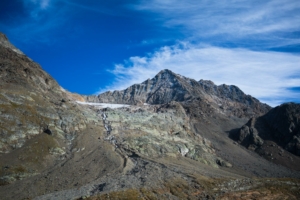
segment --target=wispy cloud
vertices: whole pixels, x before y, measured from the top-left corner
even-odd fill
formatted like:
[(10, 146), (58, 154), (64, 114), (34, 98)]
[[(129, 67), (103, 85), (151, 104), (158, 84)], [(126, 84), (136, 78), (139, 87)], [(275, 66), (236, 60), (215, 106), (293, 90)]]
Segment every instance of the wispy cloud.
[[(9, 35), (19, 39), (19, 42), (24, 43), (41, 42), (45, 44), (52, 44), (56, 40), (61, 38), (55, 38), (56, 34), (54, 33), (66, 32), (70, 31), (69, 35), (74, 35), (74, 29), (78, 30), (75, 25), (85, 27), (86, 24), (76, 23), (73, 18), (77, 19), (78, 15), (86, 15), (90, 12), (94, 12), (106, 15), (120, 15), (123, 13), (119, 10), (124, 10), (121, 3), (116, 4), (115, 8), (112, 6), (115, 4), (101, 1), (88, 2), (80, 0), (12, 0), (14, 1), (18, 1), (17, 3), (22, 9), (21, 13), (25, 15), (21, 17), (14, 16), (10, 18), (14, 20), (14, 23), (10, 23), (2, 24), (0, 20), (0, 28), (3, 27)], [(87, 28), (89, 28), (89, 24), (87, 24)], [(22, 34), (22, 38), (18, 37)], [(116, 11), (117, 7), (119, 12)], [(19, 15), (21, 14), (17, 13), (15, 14)], [(79, 30), (83, 32), (84, 30)]]
[[(39, 5), (37, 6), (41, 9), (46, 9), (50, 4), (51, 0), (30, 0), (29, 2), (32, 3), (36, 5)], [(24, 2), (28, 2), (29, 1), (26, 1)]]
[[(58, 31), (58, 29), (61, 25), (65, 24), (68, 18), (68, 8), (57, 0), (22, 0), (17, 2), (22, 9), (20, 13), (16, 13), (16, 16), (10, 18), (10, 23), (3, 24), (1, 22), (0, 25), (4, 30), (5, 28), (6, 33), (19, 42), (24, 44), (33, 43), (37, 44), (37, 43), (41, 42), (45, 44), (51, 44), (55, 39), (52, 34)], [(18, 17), (19, 14), (22, 17)]]
[(42, 17), (43, 13), (47, 12), (47, 8), (48, 10), (54, 2), (55, 3), (56, 0), (23, 0), (23, 4), (25, 5), (25, 9), (26, 8), (28, 13), (30, 13), (30, 16), (36, 20), (38, 20)]
[(300, 61), (300, 57), (297, 55), (275, 52), (261, 52), (244, 49), (231, 49), (209, 46), (197, 46), (186, 43), (182, 43), (177, 45), (162, 48), (155, 52), (144, 57), (131, 57), (122, 64), (117, 64), (111, 72), (116, 76), (116, 80), (114, 84), (102, 89), (100, 92), (108, 90), (117, 90), (124, 89), (132, 84), (139, 83), (154, 76), (162, 69), (169, 69), (179, 74), (198, 80), (202, 79), (211, 80), (218, 84), (223, 84), (236, 85), (242, 89), (246, 94), (249, 94), (273, 106), (286, 101), (287, 97), (291, 100), (296, 100), (300, 97), (300, 92), (289, 88), (300, 87), (300, 81), (300, 69), (299, 65)]
[(252, 40), (261, 41), (265, 41), (262, 45), (273, 46), (295, 44), (300, 44), (300, 38), (291, 36), (292, 33), (300, 31), (300, 1), (296, 0), (267, 0), (263, 1), (257, 0), (234, 0), (212, 1), (200, 0), (196, 1), (190, 0), (185, 1), (177, 0), (162, 1), (158, 0), (143, 0), (138, 4), (131, 6), (136, 10), (152, 12), (154, 19), (161, 22), (164, 27), (178, 27), (178, 29), (185, 33), (187, 37), (192, 37), (200, 39), (207, 39), (211, 37), (215, 40), (221, 39), (223, 42), (241, 40), (247, 40), (240, 43)]

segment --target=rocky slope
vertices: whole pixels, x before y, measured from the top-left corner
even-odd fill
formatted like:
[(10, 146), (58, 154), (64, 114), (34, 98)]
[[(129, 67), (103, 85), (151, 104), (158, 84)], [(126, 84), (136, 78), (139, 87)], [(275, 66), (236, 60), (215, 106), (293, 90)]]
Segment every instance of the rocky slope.
[[(5, 35), (0, 35), (0, 199), (166, 199), (204, 199), (279, 198), (300, 199), (300, 177), (298, 156), (291, 154), (293, 161), (285, 167), (278, 165), (269, 157), (264, 158), (229, 138), (232, 133), (248, 121), (250, 116), (258, 116), (267, 112), (270, 108), (254, 98), (245, 94), (235, 86), (217, 86), (209, 81), (197, 81), (186, 78), (167, 70), (160, 72), (156, 77), (122, 91), (87, 97), (69, 93), (59, 86), (56, 81), (39, 66), (10, 44)], [(120, 103), (129, 103), (127, 107), (111, 109), (93, 105), (78, 104), (76, 101), (86, 100), (97, 102)], [(298, 130), (298, 110), (291, 106), (289, 113), (293, 113), (287, 121), (288, 128), (294, 131)], [(279, 118), (271, 118), (278, 113), (271, 110), (269, 120), (286, 128), (286, 123), (278, 114)], [(296, 119), (293, 125), (288, 121)], [(152, 105), (144, 105), (145, 101)], [(278, 147), (269, 145), (273, 149)], [(287, 155), (283, 158), (290, 159)]]
[(240, 128), (237, 132), (233, 134), (233, 138), (246, 147), (257, 152), (268, 159), (273, 160), (277, 163), (300, 170), (299, 166), (295, 166), (295, 163), (300, 163), (299, 155), (300, 157), (300, 104), (292, 103), (287, 103), (276, 107), (272, 109), (267, 113), (261, 117), (255, 118), (250, 119), (247, 124)]
[[(85, 130), (88, 124), (94, 120), (97, 124), (99, 119), (93, 119), (93, 113), (83, 109), (71, 102), (82, 99), (79, 95), (71, 94), (60, 87), (56, 81), (39, 66), (12, 45), (3, 34), (0, 34), (0, 139), (0, 185), (10, 183), (22, 177), (34, 175), (44, 168), (46, 163), (50, 164), (54, 162), (58, 159), (64, 159), (70, 152), (72, 145), (72, 141), (81, 131)], [(11, 157), (17, 152), (19, 152), (15, 157)], [(90, 116), (88, 119), (84, 114)]]
[(194, 99), (205, 99), (210, 104), (221, 112), (227, 113), (229, 115), (234, 115), (240, 117), (245, 117), (258, 116), (267, 112), (271, 108), (268, 105), (261, 103), (256, 99), (243, 93), (238, 87), (225, 85), (216, 86), (213, 82), (204, 80), (196, 81), (174, 73), (167, 69), (161, 71), (153, 78), (147, 80), (140, 84), (135, 84), (124, 90), (118, 91), (110, 91), (100, 94), (97, 96), (85, 96), (86, 100), (90, 102), (96, 102), (105, 103), (109, 102), (114, 103), (122, 103), (136, 105), (145, 103), (152, 104), (162, 104), (174, 101), (182, 102)]
[(190, 126), (190, 118), (179, 103), (172, 101), (171, 103), (163, 106), (153, 106), (133, 107), (115, 110), (106, 109), (104, 113), (109, 121), (109, 126), (114, 128), (108, 132), (109, 134), (106, 139), (112, 142), (117, 147), (121, 147), (123, 150), (142, 155), (149, 158), (155, 158), (165, 156), (177, 157), (180, 156), (186, 157), (212, 166), (218, 168), (218, 162), (231, 168), (231, 164), (216, 156), (215, 150), (210, 141), (197, 134), (194, 134)]

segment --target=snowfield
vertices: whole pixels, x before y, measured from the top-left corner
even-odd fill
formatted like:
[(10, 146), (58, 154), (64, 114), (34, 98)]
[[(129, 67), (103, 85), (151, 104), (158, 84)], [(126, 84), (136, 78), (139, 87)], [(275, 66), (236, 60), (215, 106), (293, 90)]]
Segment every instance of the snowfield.
[(98, 103), (84, 102), (76, 101), (78, 104), (87, 105), (95, 106), (103, 108), (113, 108), (111, 109), (117, 108), (128, 107), (131, 105), (121, 104), (114, 104), (102, 103)]

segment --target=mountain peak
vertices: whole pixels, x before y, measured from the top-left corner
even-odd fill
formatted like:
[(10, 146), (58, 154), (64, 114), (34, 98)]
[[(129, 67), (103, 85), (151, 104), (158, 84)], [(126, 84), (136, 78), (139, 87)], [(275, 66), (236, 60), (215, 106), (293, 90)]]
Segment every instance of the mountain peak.
[(165, 70), (161, 70), (155, 77), (151, 79), (152, 81), (156, 82), (161, 85), (162, 84), (166, 86), (167, 85), (171, 87), (179, 84), (180, 85), (186, 85), (185, 82), (188, 82), (189, 85), (192, 80), (192, 82), (196, 82), (195, 80), (188, 78), (185, 77), (179, 74), (174, 73), (174, 72), (168, 69), (163, 69)]
[(157, 74), (175, 74), (175, 73), (168, 69), (164, 69), (162, 70)]
[(169, 76), (167, 77), (176, 77), (181, 76), (168, 69), (163, 69), (165, 70), (161, 70), (154, 78), (154, 79), (159, 76), (165, 77)]
[(116, 91), (112, 93), (108, 92), (103, 93), (96, 96), (86, 96), (87, 101), (103, 103), (139, 104), (147, 103), (150, 104), (164, 104), (172, 101), (183, 102), (187, 102), (194, 99), (204, 99), (220, 111), (219, 112), (232, 114), (241, 117), (265, 114), (270, 108), (269, 106), (261, 103), (256, 99), (246, 94), (237, 87), (232, 85), (225, 85), (225, 84), (218, 86), (211, 81), (202, 80), (198, 81), (177, 74), (168, 69), (163, 69), (156, 76), (141, 83), (133, 85), (124, 90)]
[(161, 75), (170, 75), (174, 77), (181, 78), (187, 78), (183, 76), (172, 71), (168, 69), (163, 69), (165, 70), (161, 70), (156, 76)]

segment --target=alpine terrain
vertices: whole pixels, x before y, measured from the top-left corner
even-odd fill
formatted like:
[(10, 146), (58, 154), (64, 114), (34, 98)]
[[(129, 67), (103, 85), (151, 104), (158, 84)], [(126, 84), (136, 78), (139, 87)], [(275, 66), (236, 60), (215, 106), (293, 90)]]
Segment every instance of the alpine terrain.
[(211, 199), (300, 199), (300, 105), (295, 103), (286, 103), (273, 108), (246, 94), (236, 86), (223, 84), (219, 86), (208, 80), (194, 80), (175, 73), (167, 69), (161, 71), (153, 78), (120, 91), (110, 91), (97, 95), (87, 96), (71, 93), (62, 88), (58, 83), (37, 64), (10, 43), (5, 35), (0, 32), (0, 199), (56, 199)]

